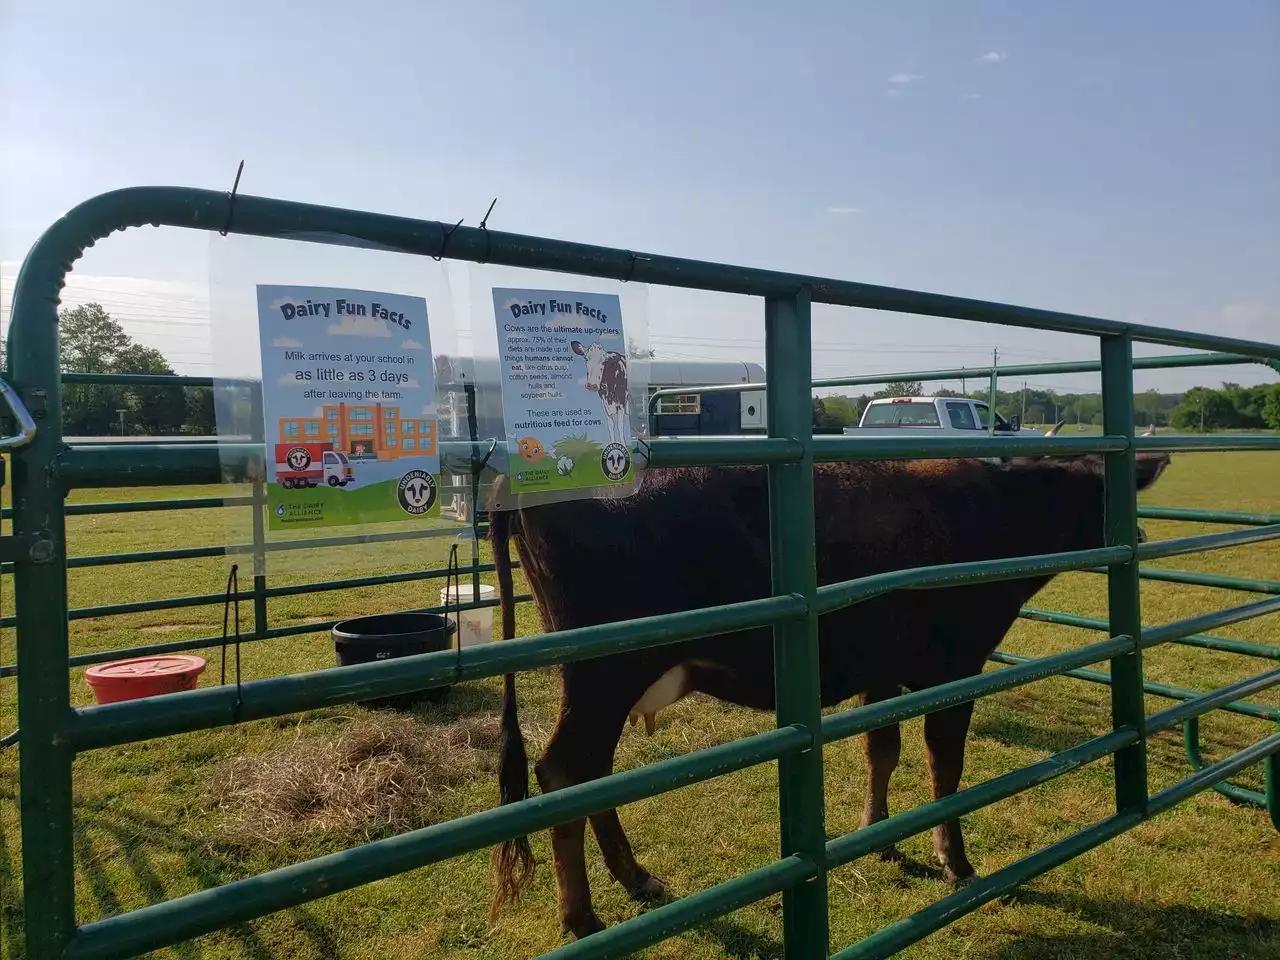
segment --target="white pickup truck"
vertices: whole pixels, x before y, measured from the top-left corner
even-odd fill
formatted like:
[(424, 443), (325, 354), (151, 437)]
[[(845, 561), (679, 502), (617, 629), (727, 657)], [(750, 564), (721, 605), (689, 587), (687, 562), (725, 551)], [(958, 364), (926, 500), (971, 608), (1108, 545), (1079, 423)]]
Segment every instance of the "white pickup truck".
[(989, 429), (989, 407), (985, 402), (953, 397), (893, 397), (872, 400), (864, 411), (858, 427), (845, 427), (843, 433), (848, 436), (863, 437), (903, 436), (905, 430), (913, 434), (932, 436), (971, 436), (978, 432), (1003, 437), (1025, 435), (1016, 419), (1012, 425), (996, 411), (994, 432)]

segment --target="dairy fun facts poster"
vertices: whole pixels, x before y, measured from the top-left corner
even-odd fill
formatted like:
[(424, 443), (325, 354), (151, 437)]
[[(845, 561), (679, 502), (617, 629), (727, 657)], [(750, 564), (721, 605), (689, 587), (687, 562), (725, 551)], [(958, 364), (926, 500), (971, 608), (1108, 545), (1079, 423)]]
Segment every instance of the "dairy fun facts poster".
[(423, 298), (359, 290), (304, 286), (258, 285), (257, 290), (267, 462), (267, 495), (270, 530), (406, 521), (439, 514), (436, 394), (426, 302)]
[(493, 288), (502, 378), (502, 396), (511, 466), (509, 482), (514, 493), (610, 486), (632, 478), (627, 350), (618, 295), (526, 289)]

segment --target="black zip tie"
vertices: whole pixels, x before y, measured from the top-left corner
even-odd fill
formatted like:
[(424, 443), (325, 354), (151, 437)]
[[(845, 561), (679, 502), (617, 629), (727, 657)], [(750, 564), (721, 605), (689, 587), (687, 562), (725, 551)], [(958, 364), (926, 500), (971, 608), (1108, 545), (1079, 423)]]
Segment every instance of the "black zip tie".
[(220, 235), (225, 237), (228, 233), (232, 224), (234, 213), (236, 199), (239, 185), (244, 166), (244, 160), (242, 159), (239, 164), (232, 188), (228, 195), (228, 207), (226, 220), (223, 227), (220, 231)]
[(648, 261), (652, 259), (651, 257), (641, 257), (631, 251), (626, 251), (630, 257), (630, 263), (628, 271), (622, 282), (626, 283), (630, 282), (634, 274), (637, 260), (643, 260)]
[(445, 232), (439, 254), (431, 258), (437, 262), (441, 261), (445, 256), (449, 242), (453, 234), (463, 223), (463, 219), (461, 219)]
[(226, 685), (226, 656), (229, 631), (229, 621), (231, 610), (234, 604), (235, 650), (236, 686), (236, 700), (233, 715), (233, 722), (239, 722), (242, 705), (241, 644), (241, 632), (238, 578), (238, 564), (232, 564), (229, 573), (224, 601), (223, 633), (221, 647), (221, 685)]
[(491, 238), (487, 228), (487, 221), (497, 203), (498, 199), (496, 195), (479, 225), (479, 230), (483, 231), (486, 241), (486, 250), (485, 259), (478, 261), (481, 263), (487, 263), (491, 257)]
[(447, 625), (450, 603), (448, 598), (452, 597), (455, 615), (454, 643), (455, 647), (455, 669), (454, 684), (460, 682), (462, 678), (461, 650), (461, 624), (460, 569), (458, 559), (458, 545), (455, 541), (450, 547), (450, 553), (446, 574), (446, 592), (445, 619)]

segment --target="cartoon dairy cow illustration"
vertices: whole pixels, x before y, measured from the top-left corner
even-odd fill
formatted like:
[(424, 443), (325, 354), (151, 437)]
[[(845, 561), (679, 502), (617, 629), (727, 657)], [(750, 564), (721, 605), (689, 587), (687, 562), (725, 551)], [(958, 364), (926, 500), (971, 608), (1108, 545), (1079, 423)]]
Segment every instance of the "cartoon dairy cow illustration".
[(610, 443), (622, 443), (624, 439), (624, 422), (628, 409), (628, 381), (626, 357), (617, 352), (607, 350), (598, 342), (586, 346), (577, 340), (570, 342), (574, 353), (585, 358), (587, 370), (586, 388), (600, 397), (608, 426)]

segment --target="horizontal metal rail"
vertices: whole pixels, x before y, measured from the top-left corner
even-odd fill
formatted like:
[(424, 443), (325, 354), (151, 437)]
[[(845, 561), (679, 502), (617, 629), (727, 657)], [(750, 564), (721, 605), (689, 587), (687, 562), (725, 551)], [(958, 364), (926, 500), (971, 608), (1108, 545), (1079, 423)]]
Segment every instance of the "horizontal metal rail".
[(898, 589), (933, 589), (964, 586), (996, 581), (1046, 576), (1095, 564), (1128, 562), (1133, 556), (1129, 547), (1117, 546), (1084, 550), (1001, 559), (927, 566), (875, 574), (853, 580), (820, 586), (818, 590), (818, 611), (823, 614)]
[[(1224, 711), (1263, 720), (1280, 721), (1280, 709), (1267, 707), (1243, 701), (1237, 701), (1219, 707)], [(1203, 695), (1204, 692), (1150, 681), (1143, 681), (1143, 691), (1147, 694), (1177, 700), (1193, 700)], [(1060, 674), (1064, 676), (1110, 686), (1113, 681), (1108, 673), (1084, 669), (1073, 669)], [(998, 651), (990, 655), (989, 659), (999, 663), (1014, 665), (1033, 663), (1037, 659)]]
[(832, 868), (885, 848), (947, 821), (971, 813), (1056, 778), (1133, 744), (1140, 740), (1137, 732), (1129, 727), (1093, 738), (1038, 762), (959, 791), (947, 797), (917, 806), (827, 842), (827, 867)]
[[(1280, 594), (1280, 581), (1274, 581), (1160, 568), (1147, 566), (1140, 569), (1139, 575), (1141, 579), (1160, 582), (1166, 582), (1264, 594)], [(1095, 574), (1104, 574), (1108, 572), (1106, 568), (1100, 567), (1080, 571)]]
[(1202, 552), (1280, 539), (1280, 523), (1246, 529), (1146, 542), (1138, 546), (1139, 560), (1152, 560), (1196, 552)]
[[(169, 654), (232, 645), (237, 642), (234, 636), (224, 641), (222, 635), (216, 635), (73, 655), (68, 660), (68, 667), (74, 668), (128, 658)], [(340, 618), (242, 633), (238, 642), (244, 644), (260, 640), (277, 639), (329, 631), (345, 618)], [(451, 614), (456, 612), (495, 607), (499, 605), (499, 600), (484, 600), (455, 604), (430, 606), (402, 611), (410, 613)], [(0, 678), (16, 676), (18, 672), (16, 664), (0, 666)], [(516, 594), (512, 599), (516, 604), (532, 601), (532, 594)]]
[(541, 960), (603, 960), (630, 956), (636, 951), (678, 934), (710, 919), (729, 913), (809, 879), (817, 874), (817, 866), (810, 860), (797, 854), (682, 898), (544, 954)]
[(496, 675), (767, 626), (803, 617), (808, 607), (800, 596), (778, 596), (701, 610), (686, 611), (521, 638), (509, 641), (245, 682), (237, 687), (215, 687), (72, 710), (64, 740), (74, 750), (94, 749), (373, 698), (403, 694)]
[(1169, 729), (1225, 704), (1251, 696), (1280, 684), (1280, 668), (1223, 687), (1149, 716), (1146, 721), (1146, 732), (1150, 734)]
[[(1207, 649), (1275, 660), (1280, 660), (1280, 646), (1270, 645), (1200, 634), (1194, 634), (1172, 639), (1175, 643)], [(1023, 607), (1019, 614), (1020, 618), (1032, 621), (1051, 623), (1102, 632), (1110, 631), (1108, 622), (1101, 619), (1028, 607)]]
[[(242, 496), (177, 498), (149, 500), (72, 503), (64, 505), (65, 516), (73, 516), (201, 509), (250, 506), (266, 501), (249, 495)], [(14, 512), (10, 506), (0, 510), (0, 519), (11, 519)]]
[(1245, 621), (1280, 611), (1280, 596), (1232, 607), (1206, 614), (1169, 623), (1161, 626), (1142, 630), (1141, 647), (1146, 648), (1221, 627)]
[(1075, 858), (1141, 823), (1144, 818), (1138, 811), (1114, 815), (986, 876), (977, 878), (965, 887), (833, 955), (831, 960), (882, 960), (1026, 882)]
[(133, 956), (446, 859), (554, 825), (713, 778), (809, 748), (814, 741), (811, 732), (799, 727), (785, 727), (580, 784), (454, 820), (398, 835), (129, 912), (80, 927), (64, 954), (65, 960), (109, 960)]
[(1280, 524), (1280, 514), (1254, 513), (1151, 506), (1139, 506), (1137, 514), (1140, 518), (1203, 523), (1213, 523), (1233, 525), (1260, 526)]
[[(429, 570), (377, 575), (365, 577), (245, 590), (232, 594), (232, 598), (247, 602), (259, 597), (275, 598), (445, 578), (452, 575), (446, 567)], [(226, 600), (226, 593), (216, 593), (130, 602), (82, 608), (73, 608), (68, 611), (68, 621), (75, 621), (139, 613), (217, 605), (222, 606)], [(494, 571), (492, 563), (459, 567), (455, 573), (464, 576)], [(0, 627), (11, 626), (14, 621), (13, 617), (0, 618)]]
[(1029, 659), (1017, 666), (964, 678), (823, 717), (821, 729), (824, 744), (864, 733), (892, 723), (898, 723), (994, 693), (1062, 674), (1068, 670), (1132, 652), (1135, 646), (1132, 638), (1118, 637), (1070, 651), (1041, 658)]
[(1134, 438), (1135, 449), (1142, 451), (1188, 452), (1219, 451), (1262, 451), (1280, 450), (1280, 434), (1231, 434), (1219, 433), (1206, 435), (1178, 434), (1159, 434), (1151, 436), (1138, 436)]

